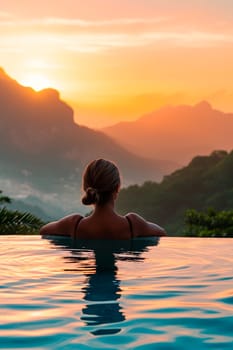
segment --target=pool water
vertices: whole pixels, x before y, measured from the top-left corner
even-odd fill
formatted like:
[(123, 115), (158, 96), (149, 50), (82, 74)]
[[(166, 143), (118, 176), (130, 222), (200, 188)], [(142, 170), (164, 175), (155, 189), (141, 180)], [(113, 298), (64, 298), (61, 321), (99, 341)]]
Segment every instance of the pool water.
[(233, 349), (233, 239), (197, 238), (163, 238), (159, 240), (144, 240), (120, 242), (93, 242), (77, 241), (61, 238), (42, 238), (38, 236), (0, 236), (0, 260), (1, 272), (0, 295), (0, 349), (7, 349), (133, 349), (138, 350), (151, 349), (155, 350), (208, 349)]

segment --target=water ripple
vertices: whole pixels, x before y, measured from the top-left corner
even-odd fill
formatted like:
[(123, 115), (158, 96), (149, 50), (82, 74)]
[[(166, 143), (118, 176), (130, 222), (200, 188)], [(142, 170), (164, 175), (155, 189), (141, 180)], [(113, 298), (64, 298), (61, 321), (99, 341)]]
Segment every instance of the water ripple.
[(190, 239), (174, 238), (162, 239), (158, 245), (154, 242), (142, 242), (134, 247), (127, 245), (90, 247), (83, 243), (74, 245), (71, 241), (55, 239), (46, 240), (36, 236), (1, 236), (0, 240), (1, 248), (0, 255), (1, 277), (0, 293), (1, 297), (0, 328), (0, 349), (74, 349), (85, 350), (94, 349), (175, 350), (190, 349), (207, 350), (232, 350), (233, 338), (233, 291), (232, 286), (233, 274), (232, 239)]

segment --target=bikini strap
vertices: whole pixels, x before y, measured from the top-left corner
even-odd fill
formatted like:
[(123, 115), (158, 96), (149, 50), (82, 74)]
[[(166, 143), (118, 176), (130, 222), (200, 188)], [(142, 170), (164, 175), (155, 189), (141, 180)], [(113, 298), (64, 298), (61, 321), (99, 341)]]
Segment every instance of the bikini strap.
[(83, 218), (81, 215), (80, 218), (79, 216), (75, 224), (74, 228), (73, 237), (76, 238), (76, 235), (78, 227), (80, 222)]
[(125, 215), (127, 216), (125, 216), (129, 224), (130, 231), (131, 235), (131, 240), (134, 236), (133, 231), (133, 227), (132, 222), (129, 216)]

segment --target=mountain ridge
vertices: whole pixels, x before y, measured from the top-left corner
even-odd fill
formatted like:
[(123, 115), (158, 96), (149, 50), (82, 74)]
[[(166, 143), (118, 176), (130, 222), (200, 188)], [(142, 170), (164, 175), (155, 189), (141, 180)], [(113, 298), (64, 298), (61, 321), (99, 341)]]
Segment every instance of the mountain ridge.
[(129, 150), (133, 150), (139, 154), (146, 154), (151, 158), (155, 158), (159, 156), (163, 159), (172, 159), (181, 164), (186, 164), (197, 154), (203, 155), (208, 154), (215, 149), (223, 149), (230, 150), (233, 146), (232, 136), (233, 132), (233, 113), (224, 113), (213, 108), (208, 101), (202, 101), (193, 106), (185, 105), (172, 106), (168, 105), (150, 113), (145, 114), (135, 121), (125, 122), (118, 123), (112, 126), (101, 129), (104, 132)]

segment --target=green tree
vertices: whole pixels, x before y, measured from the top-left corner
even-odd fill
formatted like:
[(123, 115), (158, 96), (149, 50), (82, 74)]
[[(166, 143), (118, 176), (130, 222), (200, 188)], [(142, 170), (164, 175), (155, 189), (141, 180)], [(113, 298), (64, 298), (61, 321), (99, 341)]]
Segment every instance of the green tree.
[(2, 195), (2, 191), (0, 189), (0, 234), (19, 234), (17, 233), (24, 234), (31, 234), (38, 233), (39, 229), (45, 223), (35, 216), (29, 213), (25, 212), (16, 211), (10, 210), (3, 205), (11, 202), (11, 198)]
[(186, 236), (209, 237), (233, 237), (233, 210), (223, 211), (217, 211), (211, 208), (210, 208), (205, 212), (200, 212), (193, 209), (187, 210), (185, 216), (185, 228), (184, 233)]
[[(222, 151), (214, 151), (208, 156), (197, 156), (186, 166), (164, 177), (162, 183), (146, 182), (142, 185), (136, 185), (125, 188), (120, 192), (117, 203), (117, 209), (122, 215), (132, 211), (141, 215), (150, 221), (158, 223), (165, 228), (170, 235), (181, 236), (184, 229), (184, 217), (187, 209), (192, 208), (203, 213), (210, 207), (214, 208), (217, 212), (222, 211), (231, 211), (233, 207), (233, 150), (229, 153)], [(212, 227), (208, 230), (215, 229), (213, 225), (218, 224), (222, 220), (221, 215), (215, 215), (209, 212), (208, 216), (209, 224), (213, 223)], [(219, 227), (219, 231), (225, 229), (224, 227)], [(225, 214), (222, 214), (226, 223)], [(200, 215), (199, 219), (204, 218)], [(189, 226), (189, 229), (195, 229)], [(214, 230), (213, 234), (217, 234)]]

